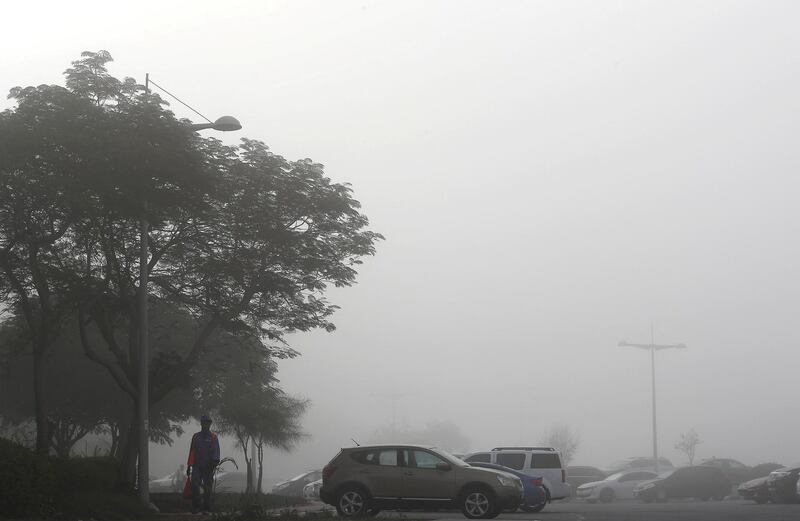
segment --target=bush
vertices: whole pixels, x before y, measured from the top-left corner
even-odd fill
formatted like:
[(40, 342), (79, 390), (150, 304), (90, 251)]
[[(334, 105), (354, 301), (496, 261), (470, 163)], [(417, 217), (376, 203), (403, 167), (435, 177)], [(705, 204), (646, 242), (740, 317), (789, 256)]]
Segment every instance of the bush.
[(85, 458), (61, 459), (42, 456), (16, 443), (0, 438), (0, 518), (21, 518), (32, 517), (45, 519), (57, 516), (65, 520), (91, 517), (98, 520), (132, 519), (148, 517), (149, 513), (134, 495), (124, 492), (119, 467), (112, 458)]
[(0, 517), (49, 516), (52, 499), (49, 493), (53, 489), (54, 479), (49, 459), (35, 454), (34, 452), (18, 444), (5, 439), (0, 439), (0, 493)]

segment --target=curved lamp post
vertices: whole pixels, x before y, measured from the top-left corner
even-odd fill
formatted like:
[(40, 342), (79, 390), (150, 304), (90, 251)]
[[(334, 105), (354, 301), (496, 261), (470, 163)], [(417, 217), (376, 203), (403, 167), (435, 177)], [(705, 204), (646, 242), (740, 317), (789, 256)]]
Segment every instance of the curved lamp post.
[[(143, 214), (140, 220), (140, 260), (139, 295), (139, 315), (140, 319), (139, 330), (140, 339), (137, 388), (138, 393), (137, 416), (139, 438), (138, 457), (138, 471), (137, 475), (139, 498), (142, 503), (152, 510), (158, 510), (149, 500), (149, 365), (148, 320), (147, 314), (148, 304), (148, 236), (149, 224), (146, 216), (147, 202), (143, 201)], [(235, 131), (242, 128), (240, 122), (232, 116), (222, 116), (212, 123), (194, 124), (189, 125), (190, 129), (194, 131), (209, 129), (220, 131)], [(145, 90), (149, 93), (150, 75), (146, 74)], [(179, 99), (163, 91), (182, 103)]]

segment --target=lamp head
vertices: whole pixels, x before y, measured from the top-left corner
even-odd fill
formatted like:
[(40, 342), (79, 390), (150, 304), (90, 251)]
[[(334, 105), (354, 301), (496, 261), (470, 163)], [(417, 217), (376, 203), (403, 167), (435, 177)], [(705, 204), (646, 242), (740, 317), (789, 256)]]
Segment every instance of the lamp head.
[(212, 127), (214, 130), (223, 131), (236, 131), (241, 129), (242, 127), (241, 123), (235, 118), (231, 116), (222, 116), (215, 121)]

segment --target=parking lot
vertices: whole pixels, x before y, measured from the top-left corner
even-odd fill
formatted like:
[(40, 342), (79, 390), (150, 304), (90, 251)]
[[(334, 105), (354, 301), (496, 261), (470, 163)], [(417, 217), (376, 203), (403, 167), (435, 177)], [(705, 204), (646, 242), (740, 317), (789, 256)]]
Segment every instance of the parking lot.
[[(800, 504), (772, 504), (758, 505), (749, 501), (733, 500), (735, 501), (688, 501), (646, 504), (636, 501), (607, 504), (590, 504), (578, 502), (555, 502), (549, 505), (541, 512), (534, 514), (515, 513), (501, 515), (496, 519), (503, 520), (592, 521), (789, 521), (800, 519)], [(447, 519), (464, 519), (460, 512), (382, 512), (378, 518), (397, 519), (422, 519), (426, 520)]]

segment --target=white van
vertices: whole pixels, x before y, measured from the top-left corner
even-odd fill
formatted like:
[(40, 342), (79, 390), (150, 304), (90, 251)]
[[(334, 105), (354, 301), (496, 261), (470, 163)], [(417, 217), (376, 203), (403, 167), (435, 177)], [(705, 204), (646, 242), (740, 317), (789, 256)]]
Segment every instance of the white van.
[(557, 450), (551, 447), (497, 447), (487, 451), (470, 453), (463, 458), (467, 463), (474, 462), (484, 462), (502, 465), (534, 477), (541, 477), (549, 495), (549, 499), (563, 499), (569, 497), (572, 489), (566, 480), (566, 471), (562, 464), (560, 454)]

